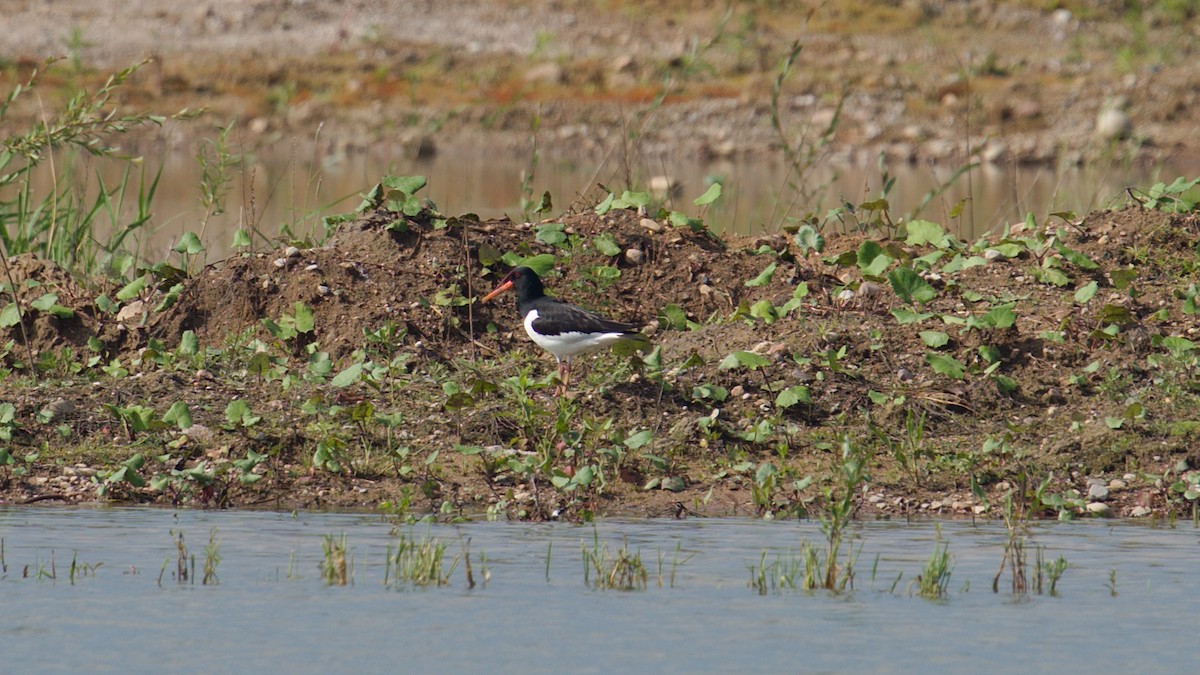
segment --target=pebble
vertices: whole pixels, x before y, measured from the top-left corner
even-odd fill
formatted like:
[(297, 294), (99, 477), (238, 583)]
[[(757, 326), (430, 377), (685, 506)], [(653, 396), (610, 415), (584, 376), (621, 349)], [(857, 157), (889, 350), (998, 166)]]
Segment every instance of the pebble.
[(143, 312), (145, 304), (143, 300), (136, 300), (127, 304), (120, 309), (116, 316), (116, 320), (123, 323), (132, 320), (140, 318)]
[(274, 260), (273, 263), (277, 268), (283, 268), (287, 266), (288, 262), (286, 258), (281, 257)]
[(625, 259), (632, 264), (639, 265), (644, 261), (644, 254), (640, 249), (634, 248), (629, 248), (624, 253)]
[(1132, 132), (1132, 121), (1124, 111), (1114, 108), (1109, 108), (1100, 112), (1096, 120), (1094, 133), (1097, 139), (1104, 141), (1112, 141), (1128, 138)]
[(975, 505), (972, 509), (973, 512), (978, 515), (985, 513), (989, 508), (985, 505), (979, 504), (981, 505)]
[(963, 511), (967, 509), (970, 505), (969, 503), (962, 501), (955, 501), (951, 503), (951, 508), (957, 511)]
[(736, 385), (730, 389), (729, 394), (734, 397), (740, 397), (744, 394), (745, 390), (742, 385)]
[(999, 251), (995, 249), (988, 249), (984, 251), (983, 258), (988, 261), (993, 261), (1003, 257), (1003, 254)]
[(1091, 502), (1086, 505), (1086, 510), (1090, 513), (1099, 517), (1107, 518), (1113, 515), (1112, 509), (1107, 504), (1100, 502)]
[(1138, 518), (1147, 516), (1151, 514), (1151, 509), (1145, 506), (1138, 505), (1132, 508), (1130, 512), (1130, 517)]
[(316, 271), (320, 268), (319, 267), (316, 263), (305, 266), (305, 271), (311, 272)]
[(655, 220), (648, 218), (642, 218), (639, 222), (640, 226), (649, 231), (655, 233), (661, 233), (664, 229), (663, 225)]
[(1106, 499), (1109, 493), (1108, 488), (1101, 484), (1095, 483), (1091, 483), (1088, 488), (1087, 494), (1087, 498), (1091, 500), (1098, 501)]
[(51, 421), (56, 421), (75, 411), (75, 405), (73, 402), (60, 397), (54, 401), (47, 405), (45, 409), (49, 415)]
[(285, 257), (290, 258), (298, 256), (300, 253), (300, 249), (295, 246), (290, 246), (285, 249), (284, 254)]
[(330, 287), (320, 283), (317, 287), (317, 291), (320, 296), (329, 295), (331, 291)]
[(1136, 474), (1131, 473), (1127, 473), (1122, 476), (1122, 479), (1127, 483), (1132, 481), (1137, 478)]
[(1113, 491), (1118, 490), (1124, 489), (1127, 487), (1127, 483), (1123, 480), (1119, 479), (1113, 479), (1107, 485), (1108, 489)]

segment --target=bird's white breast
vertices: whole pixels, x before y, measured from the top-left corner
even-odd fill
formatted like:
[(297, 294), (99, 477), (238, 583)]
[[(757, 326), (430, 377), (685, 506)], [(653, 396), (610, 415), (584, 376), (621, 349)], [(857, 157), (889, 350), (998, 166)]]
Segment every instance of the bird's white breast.
[(623, 340), (627, 335), (618, 332), (600, 333), (566, 332), (556, 335), (544, 335), (537, 333), (534, 329), (533, 324), (539, 317), (538, 311), (534, 309), (529, 311), (524, 318), (523, 323), (526, 331), (530, 338), (542, 348), (560, 360), (569, 360), (572, 356), (602, 349)]

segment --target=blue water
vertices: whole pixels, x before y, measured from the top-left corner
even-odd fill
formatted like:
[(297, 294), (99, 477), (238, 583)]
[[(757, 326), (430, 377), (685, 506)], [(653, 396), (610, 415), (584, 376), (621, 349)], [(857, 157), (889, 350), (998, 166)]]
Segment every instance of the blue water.
[[(476, 580), (482, 581), (484, 553), (490, 583), (469, 590), (461, 562), (448, 587), (417, 589), (384, 586), (385, 555), (395, 530), (378, 517), (353, 514), (38, 508), (0, 508), (6, 570), (0, 584), (1, 672), (277, 672), (304, 673), (357, 672), (1091, 672), (1189, 671), (1194, 667), (1192, 605), (1200, 593), (1200, 534), (1189, 526), (1173, 529), (1100, 521), (1039, 526), (1033, 533), (1049, 559), (1064, 556), (1071, 565), (1059, 583), (1059, 597), (1012, 598), (1005, 574), (999, 595), (990, 591), (1007, 536), (999, 524), (941, 523), (955, 561), (948, 599), (930, 602), (907, 593), (936, 542), (935, 524), (864, 523), (855, 530), (860, 551), (855, 591), (841, 594), (790, 592), (757, 595), (747, 584), (751, 565), (821, 536), (816, 524), (741, 520), (604, 521), (595, 526), (482, 522), (400, 528), (418, 537), (429, 534), (448, 542), (447, 558), (460, 554), (468, 537)], [(652, 576), (643, 592), (592, 591), (583, 582), (581, 543), (591, 547), (593, 531), (614, 550), (623, 540), (641, 555)], [(219, 585), (179, 584), (173, 577), (176, 553), (172, 532), (183, 532), (199, 574), (211, 528), (220, 542)], [(327, 588), (319, 572), (324, 535), (344, 533), (353, 558), (353, 585)], [(72, 556), (81, 564), (103, 564), (91, 575), (67, 579)], [(37, 578), (38, 569), (48, 573), (52, 554), (57, 579)], [(1117, 596), (1107, 586), (1113, 569), (1117, 571)], [(687, 558), (676, 570), (670, 588), (671, 560)], [(661, 555), (664, 586), (655, 576)]]

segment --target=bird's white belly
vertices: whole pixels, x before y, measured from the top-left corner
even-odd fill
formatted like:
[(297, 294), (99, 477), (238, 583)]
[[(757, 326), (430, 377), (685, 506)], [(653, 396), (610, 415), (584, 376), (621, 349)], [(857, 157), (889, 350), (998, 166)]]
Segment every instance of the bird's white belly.
[(625, 334), (617, 332), (607, 333), (597, 333), (567, 332), (556, 335), (543, 335), (536, 332), (533, 328), (533, 323), (539, 316), (537, 310), (530, 310), (524, 318), (524, 326), (527, 333), (532, 340), (542, 348), (561, 360), (567, 360), (576, 355), (599, 350), (612, 345), (626, 338)]

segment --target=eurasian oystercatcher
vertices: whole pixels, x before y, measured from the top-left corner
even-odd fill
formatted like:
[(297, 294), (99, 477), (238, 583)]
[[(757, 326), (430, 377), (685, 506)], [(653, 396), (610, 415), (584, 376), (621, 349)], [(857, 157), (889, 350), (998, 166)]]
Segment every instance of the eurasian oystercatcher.
[(570, 377), (571, 360), (574, 356), (603, 349), (624, 340), (647, 340), (633, 325), (609, 320), (578, 307), (545, 295), (542, 281), (534, 271), (527, 267), (517, 267), (510, 271), (495, 289), (482, 298), (481, 302), (486, 302), (515, 287), (518, 311), (523, 318), (524, 328), (531, 339), (542, 348), (554, 356), (558, 362), (559, 394), (565, 393)]

